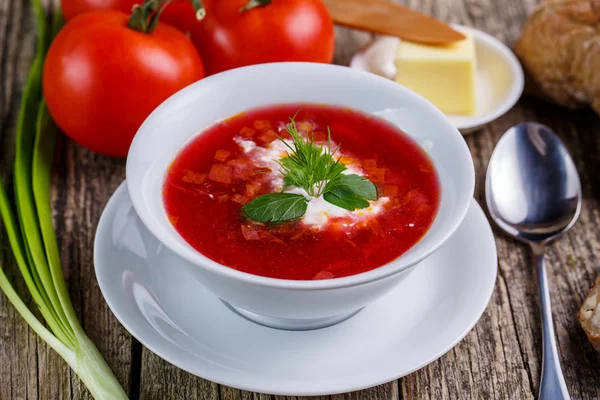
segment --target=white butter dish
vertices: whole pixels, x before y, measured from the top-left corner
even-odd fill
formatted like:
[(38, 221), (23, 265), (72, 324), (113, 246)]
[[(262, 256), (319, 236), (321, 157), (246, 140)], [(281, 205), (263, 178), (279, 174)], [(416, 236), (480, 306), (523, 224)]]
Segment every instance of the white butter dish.
[[(492, 36), (476, 29), (458, 25), (453, 25), (454, 29), (471, 31), (475, 40), (477, 69), (476, 74), (476, 111), (474, 115), (463, 115), (447, 114), (450, 121), (464, 134), (469, 133), (498, 118), (507, 112), (518, 100), (522, 94), (524, 82), (524, 75), (521, 66), (516, 57), (509, 48), (500, 41)], [(351, 59), (350, 67), (383, 76), (390, 79), (394, 79), (396, 72), (395, 62), (396, 51), (400, 39), (387, 36), (378, 36)]]

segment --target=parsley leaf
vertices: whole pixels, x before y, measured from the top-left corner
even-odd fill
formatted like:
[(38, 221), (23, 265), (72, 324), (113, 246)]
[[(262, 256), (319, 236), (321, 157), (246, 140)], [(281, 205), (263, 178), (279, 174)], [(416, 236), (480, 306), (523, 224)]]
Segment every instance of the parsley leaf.
[(343, 208), (350, 211), (354, 211), (355, 209), (366, 208), (371, 204), (368, 201), (361, 198), (355, 196), (351, 193), (343, 189), (339, 189), (334, 192), (325, 192), (323, 196), (324, 200), (339, 207)]
[(361, 197), (367, 200), (377, 200), (378, 195), (376, 187), (372, 182), (365, 178), (356, 174), (349, 174), (345, 175), (342, 175), (335, 179), (329, 181), (325, 188), (325, 192), (330, 192), (342, 189), (346, 190), (358, 197)]
[(268, 222), (277, 222), (295, 219), (300, 217), (305, 214), (308, 205), (308, 201), (303, 195), (288, 193), (270, 193), (256, 198), (251, 201), (242, 208), (245, 214), (253, 220), (265, 223)]
[(377, 188), (372, 182), (365, 178), (355, 174), (341, 175), (334, 179), (329, 181), (325, 186), (323, 198), (327, 201), (342, 208), (352, 211), (358, 208), (365, 208), (369, 206), (368, 200), (377, 200)]

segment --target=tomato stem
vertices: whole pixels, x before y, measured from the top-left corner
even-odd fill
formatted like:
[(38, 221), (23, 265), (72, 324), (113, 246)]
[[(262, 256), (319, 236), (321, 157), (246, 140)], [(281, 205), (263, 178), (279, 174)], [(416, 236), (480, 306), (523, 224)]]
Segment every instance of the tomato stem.
[(272, 0), (249, 0), (247, 4), (238, 11), (242, 12), (245, 12), (254, 8), (266, 6), (272, 2)]
[[(156, 27), (158, 23), (160, 15), (165, 8), (170, 4), (172, 0), (146, 0), (141, 4), (137, 4), (133, 7), (132, 14), (129, 19), (128, 26), (129, 28), (148, 34), (152, 33)], [(202, 0), (190, 0), (195, 10), (197, 20), (201, 20), (205, 17), (206, 13)]]
[(204, 6), (202, 0), (190, 0), (193, 6), (196, 13), (196, 18), (199, 22), (200, 21), (206, 16), (206, 11)]

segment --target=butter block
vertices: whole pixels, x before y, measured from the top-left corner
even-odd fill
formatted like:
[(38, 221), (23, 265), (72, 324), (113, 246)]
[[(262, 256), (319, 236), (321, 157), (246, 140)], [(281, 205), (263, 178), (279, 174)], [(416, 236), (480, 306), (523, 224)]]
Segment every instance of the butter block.
[(445, 46), (436, 46), (426, 45), (405, 41), (401, 41), (398, 47), (395, 62), (397, 69), (395, 81), (420, 94), (431, 102), (445, 113), (471, 115), (475, 113), (475, 74), (476, 62), (474, 41), (471, 32), (463, 32), (467, 39)]

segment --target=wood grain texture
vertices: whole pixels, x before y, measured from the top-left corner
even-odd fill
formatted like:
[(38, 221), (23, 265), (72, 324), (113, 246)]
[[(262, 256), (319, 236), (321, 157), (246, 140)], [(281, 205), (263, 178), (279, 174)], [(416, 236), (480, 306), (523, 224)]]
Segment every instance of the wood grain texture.
[[(59, 141), (54, 172), (52, 197), (54, 222), (68, 287), (77, 314), (85, 330), (107, 360), (120, 382), (128, 389), (131, 382), (132, 340), (109, 310), (98, 289), (93, 269), (93, 243), (95, 228), (104, 204), (121, 181), (124, 174), (124, 164), (95, 155), (63, 139)], [(0, 294), (0, 400), (11, 399), (92, 399), (89, 393), (61, 358), (30, 330), (24, 320), (15, 311), (4, 296)], [(30, 2), (19, 0), (0, 0), (0, 169), (3, 182), (10, 184), (10, 167), (12, 163), (16, 122), (22, 90), (35, 50), (35, 26)], [(23, 298), (27, 299), (26, 288), (20, 279), (3, 230), (0, 234), (0, 264), (7, 273)]]
[[(94, 231), (103, 206), (124, 176), (124, 162), (100, 157), (63, 140), (58, 150), (52, 191), (55, 221), (64, 268), (73, 302), (87, 332), (105, 357), (120, 381), (134, 399), (289, 400), (293, 398), (255, 394), (221, 386), (191, 375), (169, 364), (135, 342), (118, 323), (103, 300), (94, 277), (92, 252)], [(326, 400), (473, 399), (535, 399), (539, 384), (541, 337), (535, 275), (527, 249), (496, 230), (499, 261), (499, 276), (489, 306), (479, 322), (463, 341), (436, 362), (400, 380), (363, 391), (317, 399)], [(584, 202), (580, 220), (565, 237), (548, 248), (548, 265), (558, 346), (567, 384), (573, 399), (600, 399), (600, 354), (593, 351), (576, 321), (576, 311), (600, 268), (596, 260), (600, 254), (600, 166), (600, 119), (590, 111), (568, 111), (525, 96), (510, 112), (466, 138), (474, 158), (477, 177), (476, 199), (484, 205), (483, 186), (486, 167), (494, 147), (504, 131), (516, 123), (533, 119), (552, 127), (562, 138), (572, 152), (582, 179)], [(4, 296), (0, 295), (0, 399), (90, 399), (89, 394), (58, 356), (33, 334)], [(35, 44), (33, 21), (28, 0), (0, 0), (0, 174), (6, 180), (12, 159), (13, 138), (20, 95)], [(401, 3), (447, 21), (478, 27), (511, 45), (516, 39), (526, 15), (536, 5), (536, 0), (408, 0)], [(371, 34), (337, 27), (335, 63), (347, 65), (353, 53), (371, 39)], [(4, 236), (0, 231), (0, 263), (9, 273), (20, 293), (25, 293)]]
[[(0, 296), (0, 361), (0, 399), (18, 399), (41, 398), (43, 394), (49, 394), (56, 398), (66, 398), (61, 395), (67, 393), (69, 379), (68, 372), (41, 342), (16, 311), (10, 305), (4, 296)], [(13, 158), (14, 138), (16, 122), (16, 112), (20, 99), (20, 95), (33, 54), (35, 42), (33, 22), (30, 8), (20, 1), (9, 0), (0, 3), (0, 116), (1, 120), (0, 131), (0, 175), (3, 181), (10, 182), (10, 164)], [(27, 291), (19, 275), (3, 230), (0, 230), (0, 262), (19, 294), (23, 294)], [(53, 385), (41, 388), (40, 383), (44, 378), (46, 371), (54, 373)], [(33, 303), (28, 300), (28, 304), (32, 309)]]

